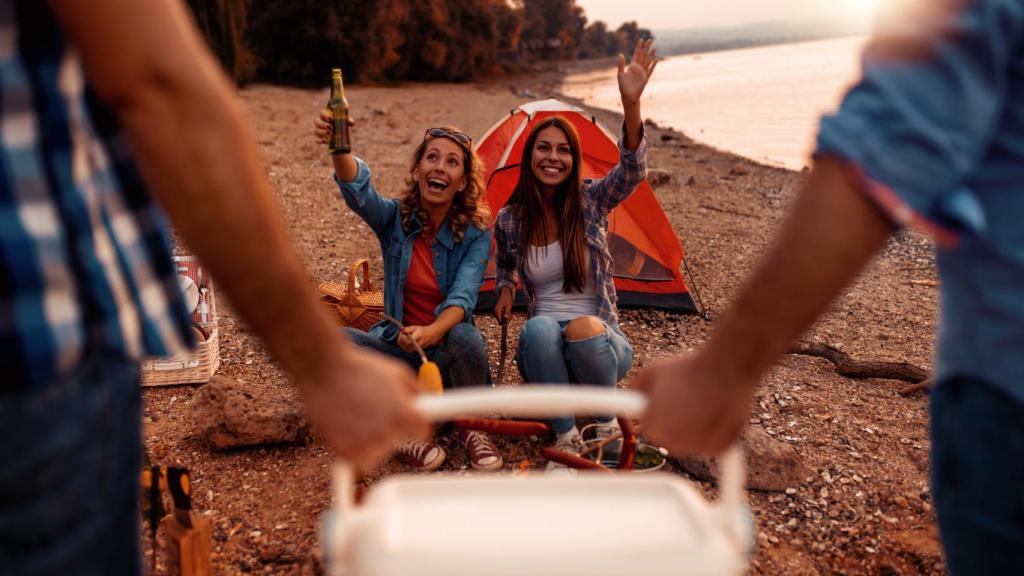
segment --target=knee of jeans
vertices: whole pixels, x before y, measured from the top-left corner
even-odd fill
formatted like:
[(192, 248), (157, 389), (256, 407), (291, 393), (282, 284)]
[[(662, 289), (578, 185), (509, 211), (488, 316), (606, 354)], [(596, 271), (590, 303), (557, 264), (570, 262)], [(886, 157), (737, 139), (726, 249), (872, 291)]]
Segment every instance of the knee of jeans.
[(485, 346), (483, 338), (478, 328), (468, 323), (460, 323), (451, 329), (446, 337), (446, 343), (448, 348), (452, 350), (457, 350), (460, 354), (465, 353), (474, 353), (485, 354)]
[(627, 346), (621, 350), (616, 347), (612, 347), (615, 349), (617, 358), (617, 381), (621, 381), (626, 376), (632, 365), (634, 357), (634, 353), (631, 347)]
[(520, 347), (527, 346), (538, 346), (549, 345), (561, 341), (562, 337), (562, 330), (558, 322), (552, 318), (545, 316), (537, 316), (527, 320), (520, 333), (519, 340)]
[(606, 334), (608, 329), (603, 322), (599, 318), (592, 316), (582, 316), (572, 321), (565, 327), (564, 332), (566, 339), (572, 341), (580, 341)]

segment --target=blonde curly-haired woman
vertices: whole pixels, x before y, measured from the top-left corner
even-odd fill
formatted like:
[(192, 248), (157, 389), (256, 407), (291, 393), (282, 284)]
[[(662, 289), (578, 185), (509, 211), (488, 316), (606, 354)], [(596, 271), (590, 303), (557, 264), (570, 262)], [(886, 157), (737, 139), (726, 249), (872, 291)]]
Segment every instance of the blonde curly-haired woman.
[[(407, 185), (397, 198), (386, 198), (377, 192), (371, 182), (371, 171), (364, 161), (349, 153), (332, 155), (334, 177), (345, 203), (370, 226), (379, 240), (383, 254), (385, 311), (406, 325), (402, 330), (383, 320), (366, 333), (346, 328), (346, 333), (355, 344), (404, 360), (415, 368), (420, 362), (413, 340), (440, 366), (445, 387), (480, 386), (490, 381), (486, 345), (472, 318), (491, 247), (490, 212), (485, 202), (484, 169), (468, 135), (452, 127), (427, 128), (423, 140), (414, 151)], [(493, 471), (503, 466), (503, 459), (490, 438), (484, 432), (464, 431), (459, 436), (466, 447), (472, 468)], [(446, 457), (442, 447), (433, 442), (409, 441), (398, 448), (400, 458), (417, 470), (426, 471), (437, 469)], [(327, 142), (332, 131), (329, 115), (322, 111), (315, 121), (315, 136), (319, 142)]]

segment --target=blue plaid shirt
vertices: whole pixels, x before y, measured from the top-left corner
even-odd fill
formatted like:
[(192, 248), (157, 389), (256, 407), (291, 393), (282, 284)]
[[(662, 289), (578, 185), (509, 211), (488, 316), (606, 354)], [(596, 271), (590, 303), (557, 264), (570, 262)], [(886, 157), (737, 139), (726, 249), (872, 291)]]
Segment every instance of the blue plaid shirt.
[[(646, 177), (647, 171), (646, 163), (647, 141), (645, 132), (641, 126), (641, 141), (635, 151), (626, 150), (622, 138), (619, 142), (620, 162), (606, 176), (598, 180), (586, 179), (583, 184), (583, 212), (585, 228), (585, 240), (589, 250), (588, 270), (593, 274), (590, 280), (595, 286), (598, 308), (598, 317), (610, 326), (618, 326), (616, 305), (617, 297), (613, 281), (612, 268), (613, 263), (608, 244), (608, 216), (614, 208), (629, 197)], [(507, 205), (498, 212), (495, 220), (494, 233), (496, 244), (496, 289), (499, 294), (503, 286), (517, 287), (521, 279), (528, 301), (527, 315), (533, 317), (536, 295), (524, 268), (523, 249), (519, 221), (514, 207)]]
[(940, 320), (935, 371), (936, 384), (953, 377), (980, 378), (1024, 403), (1024, 365), (1017, 356), (1024, 347), (1024, 75), (1024, 0), (978, 0), (971, 2), (934, 2), (908, 6), (924, 10), (882, 21), (877, 36), (864, 53), (863, 77), (846, 95), (839, 111), (822, 119), (817, 155), (843, 159), (861, 190), (897, 224), (919, 224), (934, 235), (938, 245), (937, 261), (941, 282)]
[(79, 60), (67, 44), (45, 2), (0, 0), (0, 362), (4, 368), (0, 396), (38, 390), (74, 371), (85, 352), (100, 351), (130, 359), (181, 352), (191, 340), (189, 321), (177, 282), (164, 218), (142, 183), (110, 113), (97, 100), (87, 86)]

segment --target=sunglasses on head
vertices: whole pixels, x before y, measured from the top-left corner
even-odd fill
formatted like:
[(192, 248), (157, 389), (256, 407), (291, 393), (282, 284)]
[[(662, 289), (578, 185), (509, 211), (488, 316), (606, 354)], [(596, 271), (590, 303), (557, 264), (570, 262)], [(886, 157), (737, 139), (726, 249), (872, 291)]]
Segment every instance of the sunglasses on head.
[(462, 132), (455, 131), (444, 128), (427, 128), (424, 138), (425, 141), (428, 137), (446, 137), (454, 140), (467, 146), (472, 146), (472, 138), (468, 135)]

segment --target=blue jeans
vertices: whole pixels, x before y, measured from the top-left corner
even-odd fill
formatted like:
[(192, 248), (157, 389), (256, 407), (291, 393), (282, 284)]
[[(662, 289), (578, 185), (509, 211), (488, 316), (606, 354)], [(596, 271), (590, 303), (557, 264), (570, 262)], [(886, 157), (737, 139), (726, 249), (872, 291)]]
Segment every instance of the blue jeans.
[[(479, 330), (470, 323), (460, 323), (450, 330), (440, 345), (425, 349), (428, 359), (437, 364), (440, 370), (445, 388), (491, 385), (491, 379), (485, 343)], [(416, 371), (422, 362), (418, 354), (405, 351), (394, 342), (388, 342), (370, 334), (350, 328), (343, 328), (344, 333), (357, 345), (404, 361)]]
[(981, 380), (970, 378), (953, 378), (939, 383), (931, 393), (932, 483), (938, 519), (948, 570), (954, 576), (973, 574), (998, 575), (1021, 574), (1024, 569), (1024, 405)]
[(34, 574), (130, 575), (141, 574), (140, 527), (141, 408), (140, 375), (137, 362), (91, 353), (70, 376), (32, 394), (0, 396), (0, 573), (21, 575)]
[[(569, 321), (557, 321), (547, 316), (534, 316), (526, 322), (520, 334), (516, 359), (518, 368), (525, 382), (543, 384), (583, 383), (593, 385), (613, 387), (626, 375), (633, 362), (633, 351), (628, 341), (617, 327), (606, 327), (605, 333), (579, 340), (569, 340), (563, 333)], [(557, 434), (568, 432), (575, 424), (575, 420), (571, 415), (550, 420), (550, 424)], [(600, 420), (609, 420), (613, 416), (605, 416)]]

